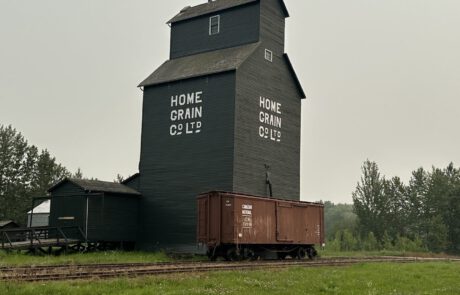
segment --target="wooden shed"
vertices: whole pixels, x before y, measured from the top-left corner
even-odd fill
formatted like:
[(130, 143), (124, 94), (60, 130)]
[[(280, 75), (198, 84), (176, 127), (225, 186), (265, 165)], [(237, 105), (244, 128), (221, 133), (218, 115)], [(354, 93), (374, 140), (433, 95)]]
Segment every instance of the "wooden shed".
[(42, 203), (35, 207), (27, 213), (28, 217), (27, 226), (30, 227), (44, 227), (49, 226), (49, 222), (50, 212), (51, 201), (47, 200), (42, 202)]
[(140, 208), (140, 246), (145, 249), (155, 246), (177, 249), (194, 249), (196, 242), (196, 214), (195, 197), (200, 193), (213, 190), (238, 192), (257, 195), (300, 200), (300, 151), (301, 99), (305, 98), (305, 94), (285, 50), (285, 20), (289, 15), (283, 0), (216, 0), (192, 7), (186, 7), (168, 22), (171, 27), (170, 58), (139, 85), (144, 90), (139, 189), (143, 196)]
[(4, 221), (0, 221), (0, 230), (5, 230), (10, 229), (19, 228), (19, 225), (15, 222), (11, 220), (6, 220)]
[(66, 178), (48, 190), (51, 196), (51, 205), (50, 226), (54, 227), (79, 226), (85, 234), (89, 242), (135, 242), (137, 238), (138, 218), (138, 204), (140, 197), (140, 193), (129, 187), (119, 183)]

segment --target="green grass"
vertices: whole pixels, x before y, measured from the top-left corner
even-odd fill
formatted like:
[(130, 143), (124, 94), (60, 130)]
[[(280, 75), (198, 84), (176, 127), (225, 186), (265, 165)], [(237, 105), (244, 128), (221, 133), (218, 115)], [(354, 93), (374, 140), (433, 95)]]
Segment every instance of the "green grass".
[(438, 254), (427, 252), (416, 252), (394, 251), (388, 251), (384, 250), (380, 251), (354, 251), (346, 252), (340, 251), (320, 250), (319, 253), (320, 257), (363, 257), (386, 256), (410, 257), (422, 257), (445, 258), (460, 258), (457, 256), (447, 255), (442, 253)]
[[(8, 253), (0, 251), (0, 266), (48, 265), (75, 264), (113, 263), (135, 263), (164, 262), (176, 260), (161, 252), (154, 253), (148, 252), (126, 252), (116, 251), (100, 252), (80, 254), (73, 254), (57, 256), (36, 256), (25, 254), (24, 252), (18, 253)], [(436, 255), (428, 253), (415, 253), (392, 251), (358, 252), (334, 252), (326, 250), (318, 252), (321, 257), (358, 257), (381, 256), (417, 256), (440, 257), (445, 257), (442, 255)], [(206, 257), (197, 256), (193, 258), (188, 258), (185, 260), (207, 260)]]
[(143, 252), (122, 252), (116, 251), (100, 252), (80, 254), (74, 254), (55, 256), (36, 256), (23, 253), (7, 253), (0, 250), (0, 266), (43, 265), (75, 264), (113, 263), (138, 263), (161, 262), (171, 261), (172, 259), (162, 252), (155, 253)]
[(108, 294), (112, 295), (121, 294), (126, 295), (161, 294), (278, 294), (404, 294), (460, 294), (460, 263), (439, 262), (441, 263), (394, 264), (387, 263), (381, 264), (363, 264), (338, 268), (329, 267), (325, 268), (295, 268), (273, 271), (233, 272), (219, 272), (208, 274), (186, 274), (170, 276), (129, 279), (120, 279), (105, 281), (61, 282), (43, 283), (0, 283), (0, 294), (17, 295), (51, 295)]

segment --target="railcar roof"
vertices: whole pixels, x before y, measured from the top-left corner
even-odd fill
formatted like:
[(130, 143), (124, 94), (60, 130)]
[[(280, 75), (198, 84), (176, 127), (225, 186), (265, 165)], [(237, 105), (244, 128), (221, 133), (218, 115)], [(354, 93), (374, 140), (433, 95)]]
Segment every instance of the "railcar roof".
[(323, 203), (317, 202), (311, 202), (301, 201), (286, 199), (264, 196), (259, 196), (241, 193), (230, 192), (220, 191), (212, 191), (210, 192), (202, 193), (197, 196), (197, 198), (202, 198), (208, 196), (212, 194), (223, 194), (235, 197), (239, 197), (255, 199), (259, 199), (273, 201), (279, 201), (292, 203), (308, 205), (323, 207), (324, 205)]

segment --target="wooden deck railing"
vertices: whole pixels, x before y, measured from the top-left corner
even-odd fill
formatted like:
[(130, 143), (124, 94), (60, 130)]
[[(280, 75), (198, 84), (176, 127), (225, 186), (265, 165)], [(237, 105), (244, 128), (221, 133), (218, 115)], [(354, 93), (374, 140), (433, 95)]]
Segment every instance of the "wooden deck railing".
[(80, 227), (76, 226), (70, 226), (66, 227), (42, 227), (28, 228), (10, 229), (0, 230), (0, 241), (1, 249), (14, 249), (16, 244), (24, 245), (25, 242), (30, 243), (30, 248), (39, 247), (41, 246), (43, 240), (56, 239), (56, 245), (67, 245), (71, 241), (77, 240), (81, 242), (87, 242), (86, 236)]

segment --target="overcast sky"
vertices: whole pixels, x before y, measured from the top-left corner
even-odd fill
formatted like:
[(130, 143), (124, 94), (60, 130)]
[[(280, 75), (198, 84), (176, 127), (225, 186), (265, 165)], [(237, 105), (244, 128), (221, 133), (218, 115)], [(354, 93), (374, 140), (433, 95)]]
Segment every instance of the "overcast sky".
[[(351, 194), (360, 176), (360, 166), (365, 159), (376, 161), (386, 176), (398, 175), (407, 181), (411, 171), (419, 167), (446, 166), (450, 161), (460, 164), (460, 0), (285, 0), (291, 15), (287, 22), (287, 50), (309, 99), (303, 101), (301, 190), (303, 200), (331, 200), (335, 202), (351, 202)], [(204, 0), (77, 0), (0, 0), (0, 124), (13, 125), (33, 144), (47, 149), (65, 166), (73, 172), (80, 167), (86, 176), (112, 181), (118, 173), (127, 176), (137, 172), (140, 147), (142, 93), (136, 86), (169, 57), (169, 28), (165, 23), (184, 6), (204, 3)]]

